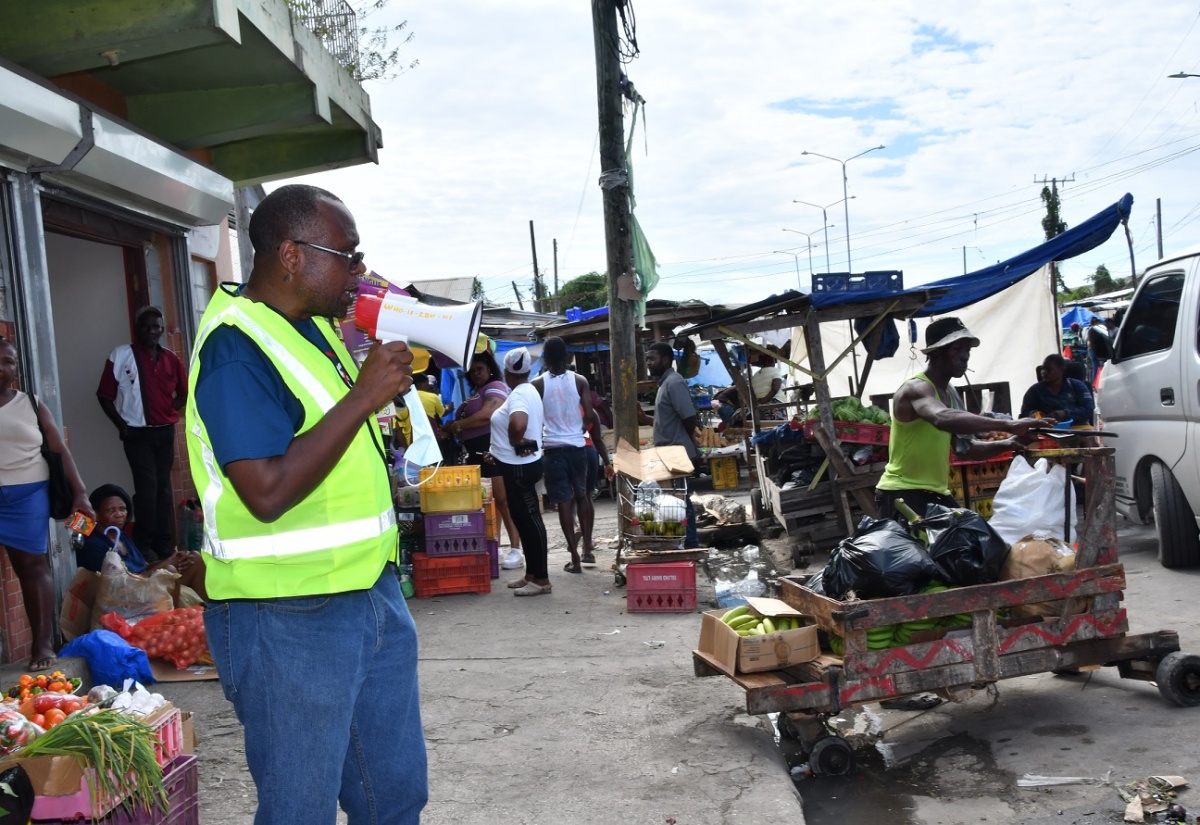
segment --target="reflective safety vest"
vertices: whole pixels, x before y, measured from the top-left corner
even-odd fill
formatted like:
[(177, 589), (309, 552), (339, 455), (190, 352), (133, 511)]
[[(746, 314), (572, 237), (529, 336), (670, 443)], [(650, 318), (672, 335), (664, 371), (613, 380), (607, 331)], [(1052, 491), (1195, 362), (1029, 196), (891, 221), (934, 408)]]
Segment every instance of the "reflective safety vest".
[[(207, 591), (213, 599), (302, 597), (371, 588), (388, 561), (397, 559), (398, 537), (386, 466), (381, 456), (382, 438), (374, 417), (364, 422), (340, 461), (317, 488), (273, 523), (262, 522), (248, 510), (215, 459), (206, 427), (196, 408), (195, 383), (202, 370), (202, 350), (207, 337), (221, 325), (233, 325), (251, 338), (276, 368), (288, 388), (304, 406), (304, 421), (297, 436), (312, 428), (350, 390), (329, 357), (298, 332), (288, 320), (268, 306), (230, 293), (218, 288), (201, 321), (190, 364), (186, 424), (190, 469), (205, 515), (203, 547)], [(314, 319), (342, 367), (353, 379), (358, 367), (325, 319)]]

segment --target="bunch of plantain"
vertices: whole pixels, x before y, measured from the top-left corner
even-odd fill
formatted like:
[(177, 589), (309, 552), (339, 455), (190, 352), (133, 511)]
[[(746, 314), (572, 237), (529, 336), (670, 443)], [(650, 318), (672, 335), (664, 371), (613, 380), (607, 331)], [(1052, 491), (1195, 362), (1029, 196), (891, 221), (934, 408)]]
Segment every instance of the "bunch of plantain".
[(700, 441), (699, 446), (702, 448), (718, 448), (728, 446), (726, 439), (712, 428), (700, 428)]
[[(897, 642), (896, 636), (898, 631), (902, 626), (890, 625), (870, 628), (866, 631), (867, 643), (867, 648), (872, 651), (886, 649), (896, 646)], [(835, 634), (829, 634), (830, 649), (837, 655), (841, 655), (844, 645), (843, 639)]]
[(777, 617), (761, 617), (751, 611), (748, 606), (740, 606), (727, 611), (720, 619), (741, 636), (763, 635), (771, 633), (797, 629), (800, 625), (798, 618), (793, 616)]

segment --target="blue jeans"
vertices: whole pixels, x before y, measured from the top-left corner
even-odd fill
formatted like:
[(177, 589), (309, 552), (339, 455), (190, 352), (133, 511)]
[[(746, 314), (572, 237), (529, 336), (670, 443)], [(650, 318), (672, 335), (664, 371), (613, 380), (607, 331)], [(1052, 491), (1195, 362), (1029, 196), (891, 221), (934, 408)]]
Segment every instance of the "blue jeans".
[(244, 727), (246, 758), (259, 793), (255, 825), (293, 825), (297, 823), (335, 823), (339, 802), (351, 825), (416, 824), (427, 799), (427, 758), (419, 711), (416, 628), (402, 596), (394, 566), (389, 563), (372, 589), (305, 598), (211, 602), (204, 612), (206, 635), (226, 696)]
[(695, 510), (689, 489), (684, 495), (685, 499), (685, 516), (686, 520), (685, 531), (685, 540), (684, 547), (688, 549), (700, 547), (697, 530)]

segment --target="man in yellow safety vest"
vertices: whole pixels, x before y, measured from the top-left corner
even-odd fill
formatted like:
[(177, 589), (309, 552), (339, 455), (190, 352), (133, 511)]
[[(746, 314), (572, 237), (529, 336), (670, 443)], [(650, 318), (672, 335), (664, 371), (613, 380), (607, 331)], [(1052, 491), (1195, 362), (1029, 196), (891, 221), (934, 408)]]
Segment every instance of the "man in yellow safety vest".
[(222, 285), (205, 311), (193, 350), (186, 420), (190, 467), (205, 514), (203, 553), (210, 601), (204, 615), (208, 641), (225, 692), (244, 727), (246, 758), (259, 794), (255, 823), (334, 823), (340, 805), (351, 822), (417, 823), (427, 797), (427, 763), (419, 710), (416, 633), (396, 576), (398, 538), (383, 437), (375, 413), (411, 385), (411, 353), (403, 343), (376, 344), (358, 369), (330, 323), (348, 313), (364, 270), (355, 221), (338, 197), (312, 186), (288, 185), (271, 192), (255, 210), (248, 229), (255, 252), (253, 269), (245, 286)]

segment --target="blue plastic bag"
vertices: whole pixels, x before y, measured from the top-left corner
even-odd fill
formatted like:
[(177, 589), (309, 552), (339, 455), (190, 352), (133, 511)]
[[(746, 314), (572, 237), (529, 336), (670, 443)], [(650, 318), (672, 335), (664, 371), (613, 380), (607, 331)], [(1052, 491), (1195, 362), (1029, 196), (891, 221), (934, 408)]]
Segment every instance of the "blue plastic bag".
[(125, 679), (131, 678), (145, 685), (153, 684), (155, 680), (145, 651), (132, 646), (117, 634), (108, 630), (100, 629), (80, 636), (69, 642), (59, 653), (60, 657), (81, 656), (87, 661), (94, 683), (110, 685), (118, 690), (122, 690)]

